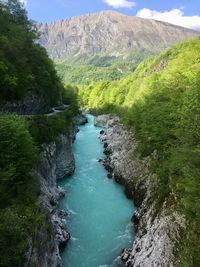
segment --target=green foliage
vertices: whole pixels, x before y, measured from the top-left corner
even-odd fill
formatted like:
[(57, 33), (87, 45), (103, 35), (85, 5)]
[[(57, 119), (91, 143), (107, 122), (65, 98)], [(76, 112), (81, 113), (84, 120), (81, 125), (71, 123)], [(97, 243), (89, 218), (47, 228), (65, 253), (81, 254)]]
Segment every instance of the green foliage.
[(82, 88), (79, 93), (80, 103), (90, 109), (100, 112), (105, 111), (110, 112), (110, 107), (121, 116), (125, 123), (135, 128), (140, 143), (137, 151), (143, 156), (151, 156), (153, 151), (157, 151), (156, 158), (152, 159), (152, 165), (153, 171), (157, 173), (159, 178), (159, 183), (155, 195), (158, 208), (162, 205), (163, 201), (167, 199), (176, 199), (176, 201), (172, 201), (173, 208), (184, 214), (192, 228), (188, 227), (182, 236), (181, 253), (180, 258), (181, 262), (180, 266), (200, 266), (200, 258), (198, 249), (200, 246), (199, 238), (200, 234), (199, 224), (200, 226), (200, 178), (200, 77), (200, 40), (197, 39), (185, 42), (163, 52), (159, 56), (152, 60), (141, 63), (132, 75), (126, 77), (119, 81), (98, 83), (92, 83), (90, 86)]
[(15, 115), (11, 116), (0, 115), (0, 137), (1, 135), (0, 144), (0, 149), (3, 153), (0, 154), (0, 158), (1, 186), (0, 188), (1, 202), (2, 207), (9, 205), (6, 200), (11, 200), (17, 195), (21, 197), (17, 190), (21, 190), (28, 185), (31, 178), (29, 173), (33, 165), (34, 161), (36, 157), (36, 150), (33, 143), (32, 139), (23, 120)]
[(65, 88), (62, 95), (62, 100), (65, 105), (67, 105), (67, 107), (63, 109), (62, 105), (57, 113), (52, 113), (52, 115), (40, 115), (27, 117), (29, 124), (29, 129), (32, 136), (36, 144), (39, 146), (44, 143), (46, 143), (55, 142), (60, 134), (66, 134), (70, 129), (72, 122), (73, 117), (77, 115), (78, 113), (78, 100), (77, 98), (78, 88), (69, 85), (65, 87)]
[(61, 62), (57, 62), (56, 67), (59, 75), (64, 83), (67, 84), (69, 83), (75, 85), (89, 85), (93, 80), (93, 82), (118, 80), (123, 77), (131, 73), (142, 60), (152, 57), (155, 53), (145, 50), (141, 49), (132, 54), (127, 55), (127, 58), (125, 59), (119, 56), (119, 57), (101, 54), (88, 58), (82, 57), (74, 59), (75, 58), (69, 58)]
[(27, 123), (21, 118), (15, 115), (0, 115), (0, 166), (0, 194), (1, 198), (0, 205), (0, 253), (1, 251), (0, 264), (1, 267), (22, 266), (24, 258), (23, 254), (28, 245), (28, 237), (33, 237), (35, 230), (44, 219), (42, 214), (36, 204), (37, 194), (38, 196), (36, 180), (31, 173), (32, 167), (36, 160), (37, 151), (32, 138), (28, 130)]
[(75, 115), (73, 111), (70, 108), (65, 111), (62, 112), (55, 115), (49, 116), (42, 115), (34, 116), (29, 118), (29, 126), (30, 132), (37, 145), (39, 146), (44, 143), (46, 143), (55, 142), (60, 134), (65, 134), (70, 131), (69, 130), (72, 122), (72, 119)]
[(99, 81), (104, 80), (113, 80), (118, 79), (122, 77), (122, 73), (116, 68), (112, 67), (98, 67), (82, 63), (82, 64), (78, 63), (74, 63), (74, 64), (69, 61), (71, 63), (57, 63), (56, 68), (59, 75), (64, 83), (67, 84), (69, 83), (74, 85), (87, 84), (88, 84), (93, 80)]
[(62, 84), (57, 76), (53, 63), (48, 57), (45, 49), (40, 46), (36, 43), (37, 35), (33, 28), (35, 27), (32, 22), (28, 20), (26, 12), (17, 0), (9, 0), (8, 2), (0, 3), (0, 95), (1, 101), (10, 101), (21, 100), (29, 91), (44, 98), (48, 106), (49, 105), (55, 105), (60, 98), (63, 88)]
[(116, 60), (116, 57), (107, 55), (103, 56), (102, 57), (97, 55), (98, 56), (95, 56), (88, 61), (89, 64), (97, 67), (108, 67), (112, 65), (112, 62)]
[(25, 265), (25, 253), (30, 247), (30, 242), (32, 242), (32, 246), (38, 246), (38, 230), (49, 231), (51, 226), (47, 225), (48, 221), (46, 213), (38, 203), (39, 189), (39, 183), (32, 171), (37, 160), (40, 144), (55, 141), (59, 134), (66, 134), (71, 124), (72, 118), (78, 111), (77, 98), (77, 89), (69, 86), (64, 89), (62, 84), (56, 73), (53, 63), (48, 57), (45, 49), (39, 46), (36, 41), (37, 35), (33, 28), (34, 25), (28, 20), (26, 12), (17, 0), (9, 0), (0, 3), (0, 96), (1, 102), (12, 101), (21, 100), (29, 93), (34, 94), (44, 99), (48, 106), (54, 106), (63, 99), (63, 102), (69, 106), (67, 109), (51, 116), (46, 115), (25, 117), (25, 118), (15, 115), (0, 114), (0, 219), (0, 267), (9, 267), (13, 266), (20, 267)]
[(78, 88), (76, 87), (70, 86), (72, 85), (68, 85), (66, 86), (65, 87), (65, 88), (63, 92), (62, 99), (62, 100), (65, 105), (69, 105), (71, 110), (73, 111), (73, 112), (75, 116), (77, 112), (79, 107), (78, 104)]
[(72, 106), (61, 112), (51, 116), (42, 115), (26, 117), (26, 119), (16, 115), (0, 115), (0, 151), (3, 153), (0, 153), (0, 194), (1, 198), (0, 205), (0, 214), (1, 218), (0, 225), (0, 252), (3, 257), (0, 257), (0, 267), (20, 266), (24, 266), (24, 254), (28, 247), (30, 237), (33, 242), (37, 242), (37, 235), (38, 229), (48, 230), (47, 221), (47, 217), (45, 213), (37, 203), (39, 194), (38, 183), (32, 172), (33, 167), (36, 162), (39, 151), (36, 147), (40, 148), (41, 143), (49, 143), (55, 141), (60, 134), (65, 134), (69, 129), (75, 110)]

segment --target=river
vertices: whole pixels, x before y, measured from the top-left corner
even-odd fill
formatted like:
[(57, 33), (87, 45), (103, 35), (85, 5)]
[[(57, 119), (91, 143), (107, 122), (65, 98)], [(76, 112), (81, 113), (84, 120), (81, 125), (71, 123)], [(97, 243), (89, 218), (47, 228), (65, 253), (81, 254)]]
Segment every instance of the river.
[(133, 202), (127, 199), (123, 191), (123, 187), (112, 180), (107, 178), (107, 173), (102, 164), (97, 160), (104, 157), (103, 151), (103, 147), (98, 138), (101, 128), (93, 126), (94, 117), (87, 114), (89, 123), (80, 127), (80, 131), (77, 135), (76, 141), (73, 145), (73, 151), (75, 156), (76, 166), (76, 170), (73, 176), (66, 178), (59, 182), (59, 185), (65, 188), (67, 193), (65, 197), (60, 200), (60, 208), (68, 211), (69, 215), (67, 219), (67, 225), (72, 237), (62, 253), (62, 258), (64, 267), (105, 267), (110, 266), (115, 267), (120, 266), (118, 257), (121, 251), (125, 247), (131, 247), (134, 235), (131, 220), (134, 210)]

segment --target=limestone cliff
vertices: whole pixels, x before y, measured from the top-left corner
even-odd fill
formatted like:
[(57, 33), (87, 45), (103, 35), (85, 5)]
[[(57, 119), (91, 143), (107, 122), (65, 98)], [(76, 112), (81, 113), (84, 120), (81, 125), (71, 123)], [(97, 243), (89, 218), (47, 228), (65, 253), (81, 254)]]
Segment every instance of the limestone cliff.
[(106, 132), (100, 136), (101, 141), (104, 143), (106, 158), (103, 163), (106, 169), (110, 172), (110, 176), (120, 183), (124, 185), (127, 196), (134, 199), (137, 209), (137, 210), (132, 219), (135, 224), (136, 230), (136, 237), (132, 248), (126, 249), (122, 252), (121, 257), (124, 266), (131, 267), (161, 267), (159, 266), (168, 267), (176, 266), (176, 246), (180, 239), (179, 234), (181, 228), (185, 226), (185, 220), (181, 215), (171, 209), (169, 203), (164, 202), (162, 206), (158, 208), (155, 208), (154, 191), (157, 181), (156, 175), (149, 172), (150, 158), (138, 159), (136, 152), (137, 142), (135, 138), (134, 132), (130, 132), (126, 127), (121, 124), (119, 118), (105, 115), (97, 117), (95, 124), (107, 127)]
[(51, 58), (55, 60), (62, 60), (70, 57), (77, 61), (79, 57), (89, 57), (99, 55), (107, 55), (117, 57), (121, 56), (125, 57), (142, 49), (150, 51), (160, 51), (176, 43), (189, 38), (194, 38), (200, 35), (199, 31), (196, 31), (173, 25), (168, 23), (131, 16), (126, 15), (111, 11), (106, 11), (95, 14), (90, 14), (58, 21), (48, 24), (38, 24), (37, 28), (41, 35), (38, 42), (46, 48)]
[(7, 102), (3, 101), (3, 103), (0, 99), (0, 111), (4, 113), (8, 112), (11, 113), (15, 113), (19, 115), (32, 115), (48, 113), (51, 109), (49, 105), (47, 105), (47, 104), (42, 97), (37, 96), (37, 95), (32, 93), (28, 93), (22, 100)]
[(33, 266), (42, 267), (55, 267), (62, 266), (60, 254), (60, 251), (69, 239), (70, 235), (66, 227), (66, 223), (65, 219), (67, 215), (67, 211), (57, 209), (59, 199), (65, 194), (65, 191), (57, 185), (57, 180), (70, 175), (75, 171), (75, 163), (74, 156), (72, 152), (72, 142), (74, 141), (77, 130), (77, 124), (86, 123), (87, 119), (81, 115), (75, 118), (70, 133), (58, 136), (57, 141), (47, 144), (42, 144), (39, 162), (33, 171), (37, 177), (40, 185), (40, 192), (39, 201), (47, 216), (47, 225), (41, 227), (41, 228), (35, 235), (35, 240), (30, 239), (30, 247), (26, 255), (28, 267), (30, 262)]
[(42, 146), (42, 151), (40, 154), (40, 160), (38, 165), (35, 170), (35, 174), (38, 178), (40, 185), (40, 196), (39, 200), (42, 206), (48, 212), (47, 214), (49, 227), (50, 231), (42, 227), (36, 235), (37, 245), (33, 244), (31, 248), (27, 257), (29, 260), (27, 261), (34, 263), (38, 267), (47, 267), (49, 266), (56, 267), (61, 265), (60, 253), (59, 252), (59, 247), (63, 245), (70, 237), (65, 225), (65, 220), (66, 212), (57, 210), (58, 201), (65, 193), (61, 188), (57, 186), (57, 178), (63, 177), (72, 173), (75, 167), (74, 158), (71, 149), (71, 137), (68, 135), (60, 135), (56, 143), (44, 144)]

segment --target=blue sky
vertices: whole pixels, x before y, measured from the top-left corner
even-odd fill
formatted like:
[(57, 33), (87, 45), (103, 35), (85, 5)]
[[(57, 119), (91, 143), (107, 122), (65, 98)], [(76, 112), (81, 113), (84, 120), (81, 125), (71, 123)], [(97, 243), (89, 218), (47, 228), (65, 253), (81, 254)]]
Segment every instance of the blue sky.
[(22, 2), (26, 2), (26, 8), (28, 11), (29, 18), (38, 21), (45, 22), (49, 22), (74, 16), (90, 13), (98, 12), (104, 10), (114, 10), (126, 14), (131, 15), (135, 15), (146, 18), (152, 18), (167, 21), (179, 25), (187, 27), (196, 29), (200, 29), (200, 0), (168, 0), (164, 1), (160, 0), (134, 0), (136, 1), (128, 0), (21, 0)]

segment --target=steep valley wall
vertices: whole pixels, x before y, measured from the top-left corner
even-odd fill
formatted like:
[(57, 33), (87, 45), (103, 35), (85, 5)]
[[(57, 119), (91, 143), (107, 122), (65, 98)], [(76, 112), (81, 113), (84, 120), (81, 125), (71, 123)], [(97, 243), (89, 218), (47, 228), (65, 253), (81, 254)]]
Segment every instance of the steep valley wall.
[(58, 202), (61, 197), (65, 195), (65, 191), (61, 187), (57, 186), (57, 180), (70, 175), (75, 171), (75, 163), (74, 156), (72, 152), (72, 142), (74, 141), (77, 131), (77, 126), (80, 124), (86, 123), (86, 118), (82, 115), (75, 118), (70, 133), (58, 136), (57, 141), (47, 144), (42, 145), (39, 162), (33, 171), (38, 179), (40, 186), (40, 194), (39, 198), (40, 206), (44, 209), (47, 214), (47, 225), (41, 227), (35, 234), (35, 238), (30, 238), (30, 247), (26, 254), (27, 262), (26, 267), (30, 266), (45, 267), (55, 267), (62, 266), (60, 252), (70, 238), (70, 234), (66, 227), (66, 220), (67, 212), (63, 210), (58, 210)]
[(136, 152), (137, 142), (134, 132), (130, 132), (120, 121), (118, 117), (114, 117), (107, 115), (103, 115), (96, 118), (96, 125), (106, 127), (106, 131), (99, 136), (104, 145), (106, 157), (103, 163), (106, 169), (110, 172), (109, 176), (125, 186), (126, 195), (130, 198), (134, 199), (137, 209), (132, 219), (136, 229), (136, 236), (132, 248), (125, 248), (121, 255), (121, 259), (125, 267), (171, 267), (177, 265), (176, 252), (176, 246), (180, 239), (180, 229), (185, 227), (185, 222), (183, 216), (172, 210), (168, 204), (165, 201), (158, 211), (155, 206), (154, 193), (158, 180), (155, 174), (150, 173), (149, 168), (150, 162), (150, 158), (139, 159)]

